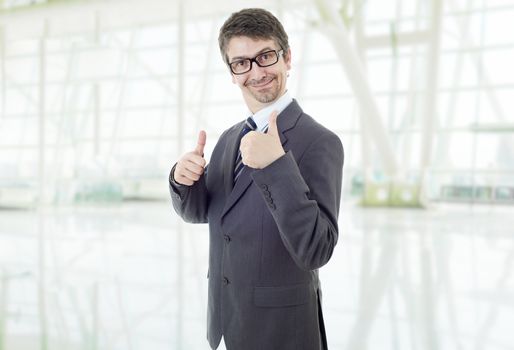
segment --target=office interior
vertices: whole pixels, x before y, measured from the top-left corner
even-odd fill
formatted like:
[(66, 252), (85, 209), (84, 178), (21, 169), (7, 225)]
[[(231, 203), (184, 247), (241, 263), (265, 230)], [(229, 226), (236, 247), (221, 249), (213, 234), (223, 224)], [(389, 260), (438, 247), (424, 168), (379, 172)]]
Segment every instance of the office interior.
[(182, 153), (195, 147), (198, 130), (207, 130), (206, 161), (223, 130), (247, 117), (247, 109), (218, 51), (217, 36), (221, 24), (233, 12), (246, 7), (265, 7), (281, 20), (289, 36), (293, 62), (287, 87), (308, 114), (340, 136), (345, 152), (338, 244), (329, 263), (320, 269), (325, 322), (330, 350), (501, 350), (514, 349), (514, 76), (513, 0), (302, 0), (254, 1), (212, 0), (0, 0), (0, 350), (207, 350), (206, 330), (208, 226), (183, 223), (172, 209), (168, 186), (169, 171)]

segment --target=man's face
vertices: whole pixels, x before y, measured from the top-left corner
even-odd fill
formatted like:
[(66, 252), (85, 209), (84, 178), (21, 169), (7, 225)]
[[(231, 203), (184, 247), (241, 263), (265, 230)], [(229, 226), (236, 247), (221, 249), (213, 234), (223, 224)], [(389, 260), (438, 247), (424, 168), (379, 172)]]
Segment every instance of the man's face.
[[(250, 110), (254, 113), (272, 103), (282, 96), (286, 89), (287, 72), (291, 67), (291, 56), (290, 51), (281, 56), (276, 64), (266, 67), (260, 67), (253, 61), (251, 71), (238, 75), (232, 73), (232, 81), (239, 86), (243, 94), (244, 99)], [(274, 40), (268, 40), (254, 39), (242, 36), (232, 38), (229, 42), (227, 48), (228, 63), (245, 58), (253, 58), (262, 53), (270, 50), (274, 50), (278, 52), (281, 48), (277, 46)]]

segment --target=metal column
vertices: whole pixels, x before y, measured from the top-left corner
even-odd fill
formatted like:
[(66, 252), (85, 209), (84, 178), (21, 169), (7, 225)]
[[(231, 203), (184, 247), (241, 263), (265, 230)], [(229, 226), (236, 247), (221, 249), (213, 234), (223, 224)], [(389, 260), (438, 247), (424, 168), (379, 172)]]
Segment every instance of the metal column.
[(0, 95), (1, 103), (0, 101), (1, 108), (0, 113), (0, 117), (4, 117), (6, 110), (6, 79), (5, 56), (5, 44), (6, 36), (3, 27), (0, 27), (0, 91), (1, 97)]
[(46, 97), (45, 92), (46, 70), (46, 39), (48, 35), (48, 29), (49, 25), (47, 20), (44, 20), (42, 34), (39, 40), (39, 76), (38, 87), (39, 113), (39, 130), (38, 141), (39, 151), (38, 184), (38, 286), (37, 295), (40, 332), (40, 350), (48, 350), (48, 330), (46, 292), (46, 276), (45, 227), (45, 208), (48, 203), (48, 199), (46, 185), (46, 171), (45, 167), (46, 141), (46, 107), (45, 103)]
[[(183, 0), (179, 0), (178, 3), (178, 60), (177, 83), (177, 147), (179, 156), (184, 152), (184, 141), (185, 137), (184, 132), (185, 108), (185, 95), (184, 91), (185, 87), (185, 22), (185, 5)], [(184, 268), (183, 262), (184, 230), (184, 225), (182, 220), (177, 220), (177, 242), (175, 254), (176, 254), (176, 289), (177, 297), (176, 338), (176, 342), (175, 349), (183, 349), (182, 337), (183, 333), (183, 302), (184, 298), (183, 294)]]
[[(435, 0), (430, 2), (431, 6), (431, 17), (429, 47), (427, 62), (427, 87), (422, 125), (421, 174), (421, 189), (425, 188), (426, 177), (428, 168), (431, 162), (433, 143), (436, 125), (438, 117), (437, 105), (438, 97), (438, 82), (440, 47), (441, 27), (442, 5), (440, 0)], [(425, 191), (421, 191), (421, 196), (426, 196)]]
[(391, 178), (395, 178), (398, 171), (397, 161), (394, 152), (389, 136), (384, 126), (376, 103), (363, 68), (358, 56), (351, 44), (347, 30), (341, 18), (337, 16), (338, 11), (331, 6), (326, 0), (316, 0), (316, 4), (322, 17), (326, 22), (321, 25), (320, 29), (326, 34), (328, 38), (333, 44), (334, 48), (342, 63), (359, 104), (359, 109), (362, 117), (370, 132), (375, 143), (376, 148), (382, 153), (383, 165), (386, 174)]

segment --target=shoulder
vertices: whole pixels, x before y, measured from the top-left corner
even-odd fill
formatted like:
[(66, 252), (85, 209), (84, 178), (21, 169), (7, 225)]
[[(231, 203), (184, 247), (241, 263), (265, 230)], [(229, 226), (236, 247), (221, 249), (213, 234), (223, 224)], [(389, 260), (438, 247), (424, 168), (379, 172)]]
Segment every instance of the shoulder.
[(231, 140), (239, 135), (240, 131), (243, 127), (244, 120), (235, 124), (223, 131), (223, 132), (218, 139), (217, 145), (224, 144), (228, 141), (226, 140)]
[(342, 162), (344, 158), (344, 150), (342, 142), (338, 135), (321, 124), (305, 113), (299, 120), (299, 128), (302, 129), (309, 130), (308, 136), (304, 142), (305, 150), (304, 154), (317, 154), (320, 152), (327, 155), (332, 158), (339, 159), (337, 163)]
[(296, 107), (293, 108), (296, 113), (298, 113), (298, 117), (294, 127), (289, 131), (299, 137), (303, 145), (311, 145), (322, 142), (332, 143), (342, 148), (342, 144), (338, 135), (317, 121), (312, 116), (301, 109), (296, 101), (292, 103), (296, 103)]
[(337, 137), (337, 135), (332, 131), (317, 121), (311, 116), (303, 111), (298, 121), (297, 127), (304, 130), (308, 130), (311, 135), (316, 138), (321, 137)]

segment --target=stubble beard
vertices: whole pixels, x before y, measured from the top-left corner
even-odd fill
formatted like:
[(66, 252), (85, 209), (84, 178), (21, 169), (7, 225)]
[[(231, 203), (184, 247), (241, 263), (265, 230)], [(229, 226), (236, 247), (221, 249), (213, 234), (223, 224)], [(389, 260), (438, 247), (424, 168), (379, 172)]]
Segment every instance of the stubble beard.
[(273, 77), (273, 83), (272, 81), (271, 86), (264, 91), (259, 91), (253, 90), (251, 86), (247, 89), (253, 97), (259, 102), (265, 104), (270, 103), (276, 100), (278, 96), (280, 88), (277, 80), (277, 76)]

